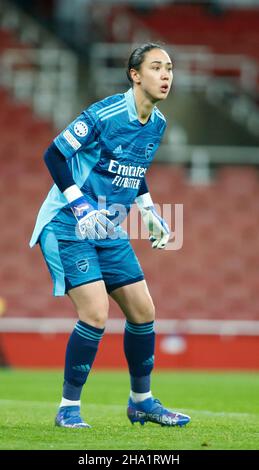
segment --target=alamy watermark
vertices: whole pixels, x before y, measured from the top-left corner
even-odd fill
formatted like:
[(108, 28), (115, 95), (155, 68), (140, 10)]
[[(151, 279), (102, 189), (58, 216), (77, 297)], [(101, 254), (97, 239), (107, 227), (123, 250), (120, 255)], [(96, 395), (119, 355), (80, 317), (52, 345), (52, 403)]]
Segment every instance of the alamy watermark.
[[(77, 227), (76, 232), (78, 238), (98, 239), (108, 238), (112, 239), (125, 238), (129, 237), (132, 240), (147, 240), (151, 237), (158, 240), (167, 234), (165, 227), (157, 221), (162, 220), (166, 222), (165, 226), (168, 226), (169, 230), (165, 250), (180, 250), (183, 245), (183, 204), (174, 204), (168, 203), (158, 204), (154, 204), (155, 211), (150, 212), (149, 224), (146, 223), (141, 209), (139, 209), (135, 203), (130, 210), (122, 204), (115, 203), (107, 207), (105, 197), (98, 197), (98, 206), (93, 211), (88, 213), (80, 223), (84, 225), (83, 232)], [(104, 229), (106, 228), (105, 219), (108, 227), (108, 220), (112, 222), (114, 226), (113, 230), (108, 230), (108, 234), (104, 236)], [(148, 211), (149, 207), (144, 210)], [(103, 215), (100, 217), (100, 213)]]

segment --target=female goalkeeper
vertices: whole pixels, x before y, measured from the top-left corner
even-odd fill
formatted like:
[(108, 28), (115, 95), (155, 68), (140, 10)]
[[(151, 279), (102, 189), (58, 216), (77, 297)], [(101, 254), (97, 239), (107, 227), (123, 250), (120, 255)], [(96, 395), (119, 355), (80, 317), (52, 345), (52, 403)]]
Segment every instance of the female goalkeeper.
[(64, 373), (63, 395), (55, 421), (58, 426), (75, 428), (90, 427), (80, 416), (80, 395), (94, 361), (100, 340), (103, 336), (109, 308), (108, 294), (118, 303), (126, 318), (124, 337), (124, 349), (129, 369), (131, 387), (127, 413), (130, 421), (143, 424), (147, 421), (169, 426), (183, 425), (191, 421), (188, 416), (165, 408), (152, 395), (150, 388), (150, 377), (154, 362), (155, 337), (154, 328), (155, 309), (141, 268), (127, 235), (120, 225), (135, 200), (148, 227), (153, 248), (164, 248), (169, 239), (169, 227), (156, 211), (145, 180), (146, 172), (162, 139), (166, 126), (165, 118), (156, 106), (157, 102), (167, 99), (173, 79), (172, 62), (166, 51), (159, 44), (147, 43), (134, 50), (129, 58), (127, 72), (131, 87), (127, 92), (113, 95), (93, 104), (85, 110), (55, 138), (45, 153), (45, 162), (55, 182), (40, 210), (30, 244), (39, 243), (54, 283), (54, 296), (68, 294), (75, 308), (79, 318), (67, 344)]

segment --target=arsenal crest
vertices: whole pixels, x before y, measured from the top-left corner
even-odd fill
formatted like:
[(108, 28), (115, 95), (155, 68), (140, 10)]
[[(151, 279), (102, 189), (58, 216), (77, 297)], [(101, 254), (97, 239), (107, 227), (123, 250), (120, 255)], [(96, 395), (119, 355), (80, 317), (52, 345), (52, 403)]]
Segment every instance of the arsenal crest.
[(146, 159), (149, 159), (151, 157), (152, 151), (154, 147), (155, 144), (153, 143), (149, 143), (146, 148), (145, 153)]

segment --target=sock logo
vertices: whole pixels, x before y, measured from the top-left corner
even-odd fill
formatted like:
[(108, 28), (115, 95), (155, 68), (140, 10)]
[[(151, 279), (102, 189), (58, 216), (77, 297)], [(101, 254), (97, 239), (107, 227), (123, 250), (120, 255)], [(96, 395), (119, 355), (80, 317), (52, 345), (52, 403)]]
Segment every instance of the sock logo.
[(81, 364), (83, 365), (79, 365), (73, 366), (73, 369), (81, 372), (89, 372), (91, 368), (89, 364)]
[(154, 355), (151, 356), (151, 357), (146, 360), (142, 362), (142, 365), (147, 366), (152, 366), (154, 363)]

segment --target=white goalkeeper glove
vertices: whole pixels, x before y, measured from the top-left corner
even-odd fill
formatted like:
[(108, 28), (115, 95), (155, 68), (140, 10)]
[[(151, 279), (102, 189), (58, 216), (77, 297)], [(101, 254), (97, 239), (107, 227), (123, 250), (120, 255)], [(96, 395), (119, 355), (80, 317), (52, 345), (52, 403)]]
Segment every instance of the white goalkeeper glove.
[(167, 224), (164, 219), (160, 217), (155, 208), (149, 193), (137, 197), (136, 202), (140, 211), (145, 225), (149, 233), (149, 239), (152, 243), (152, 248), (164, 249), (169, 240), (170, 236), (170, 230)]
[[(64, 191), (64, 195), (66, 196), (68, 200), (70, 199), (69, 205), (77, 221), (76, 232), (79, 238), (85, 238), (98, 240), (103, 239), (112, 234), (114, 230), (114, 225), (106, 216), (112, 215), (108, 210), (102, 209), (100, 211), (95, 203), (90, 204), (85, 196), (81, 192), (76, 186), (76, 192), (73, 186)], [(71, 188), (73, 188), (74, 193), (80, 196), (71, 201), (71, 197), (68, 195), (71, 194)], [(70, 193), (67, 191), (70, 190)]]

